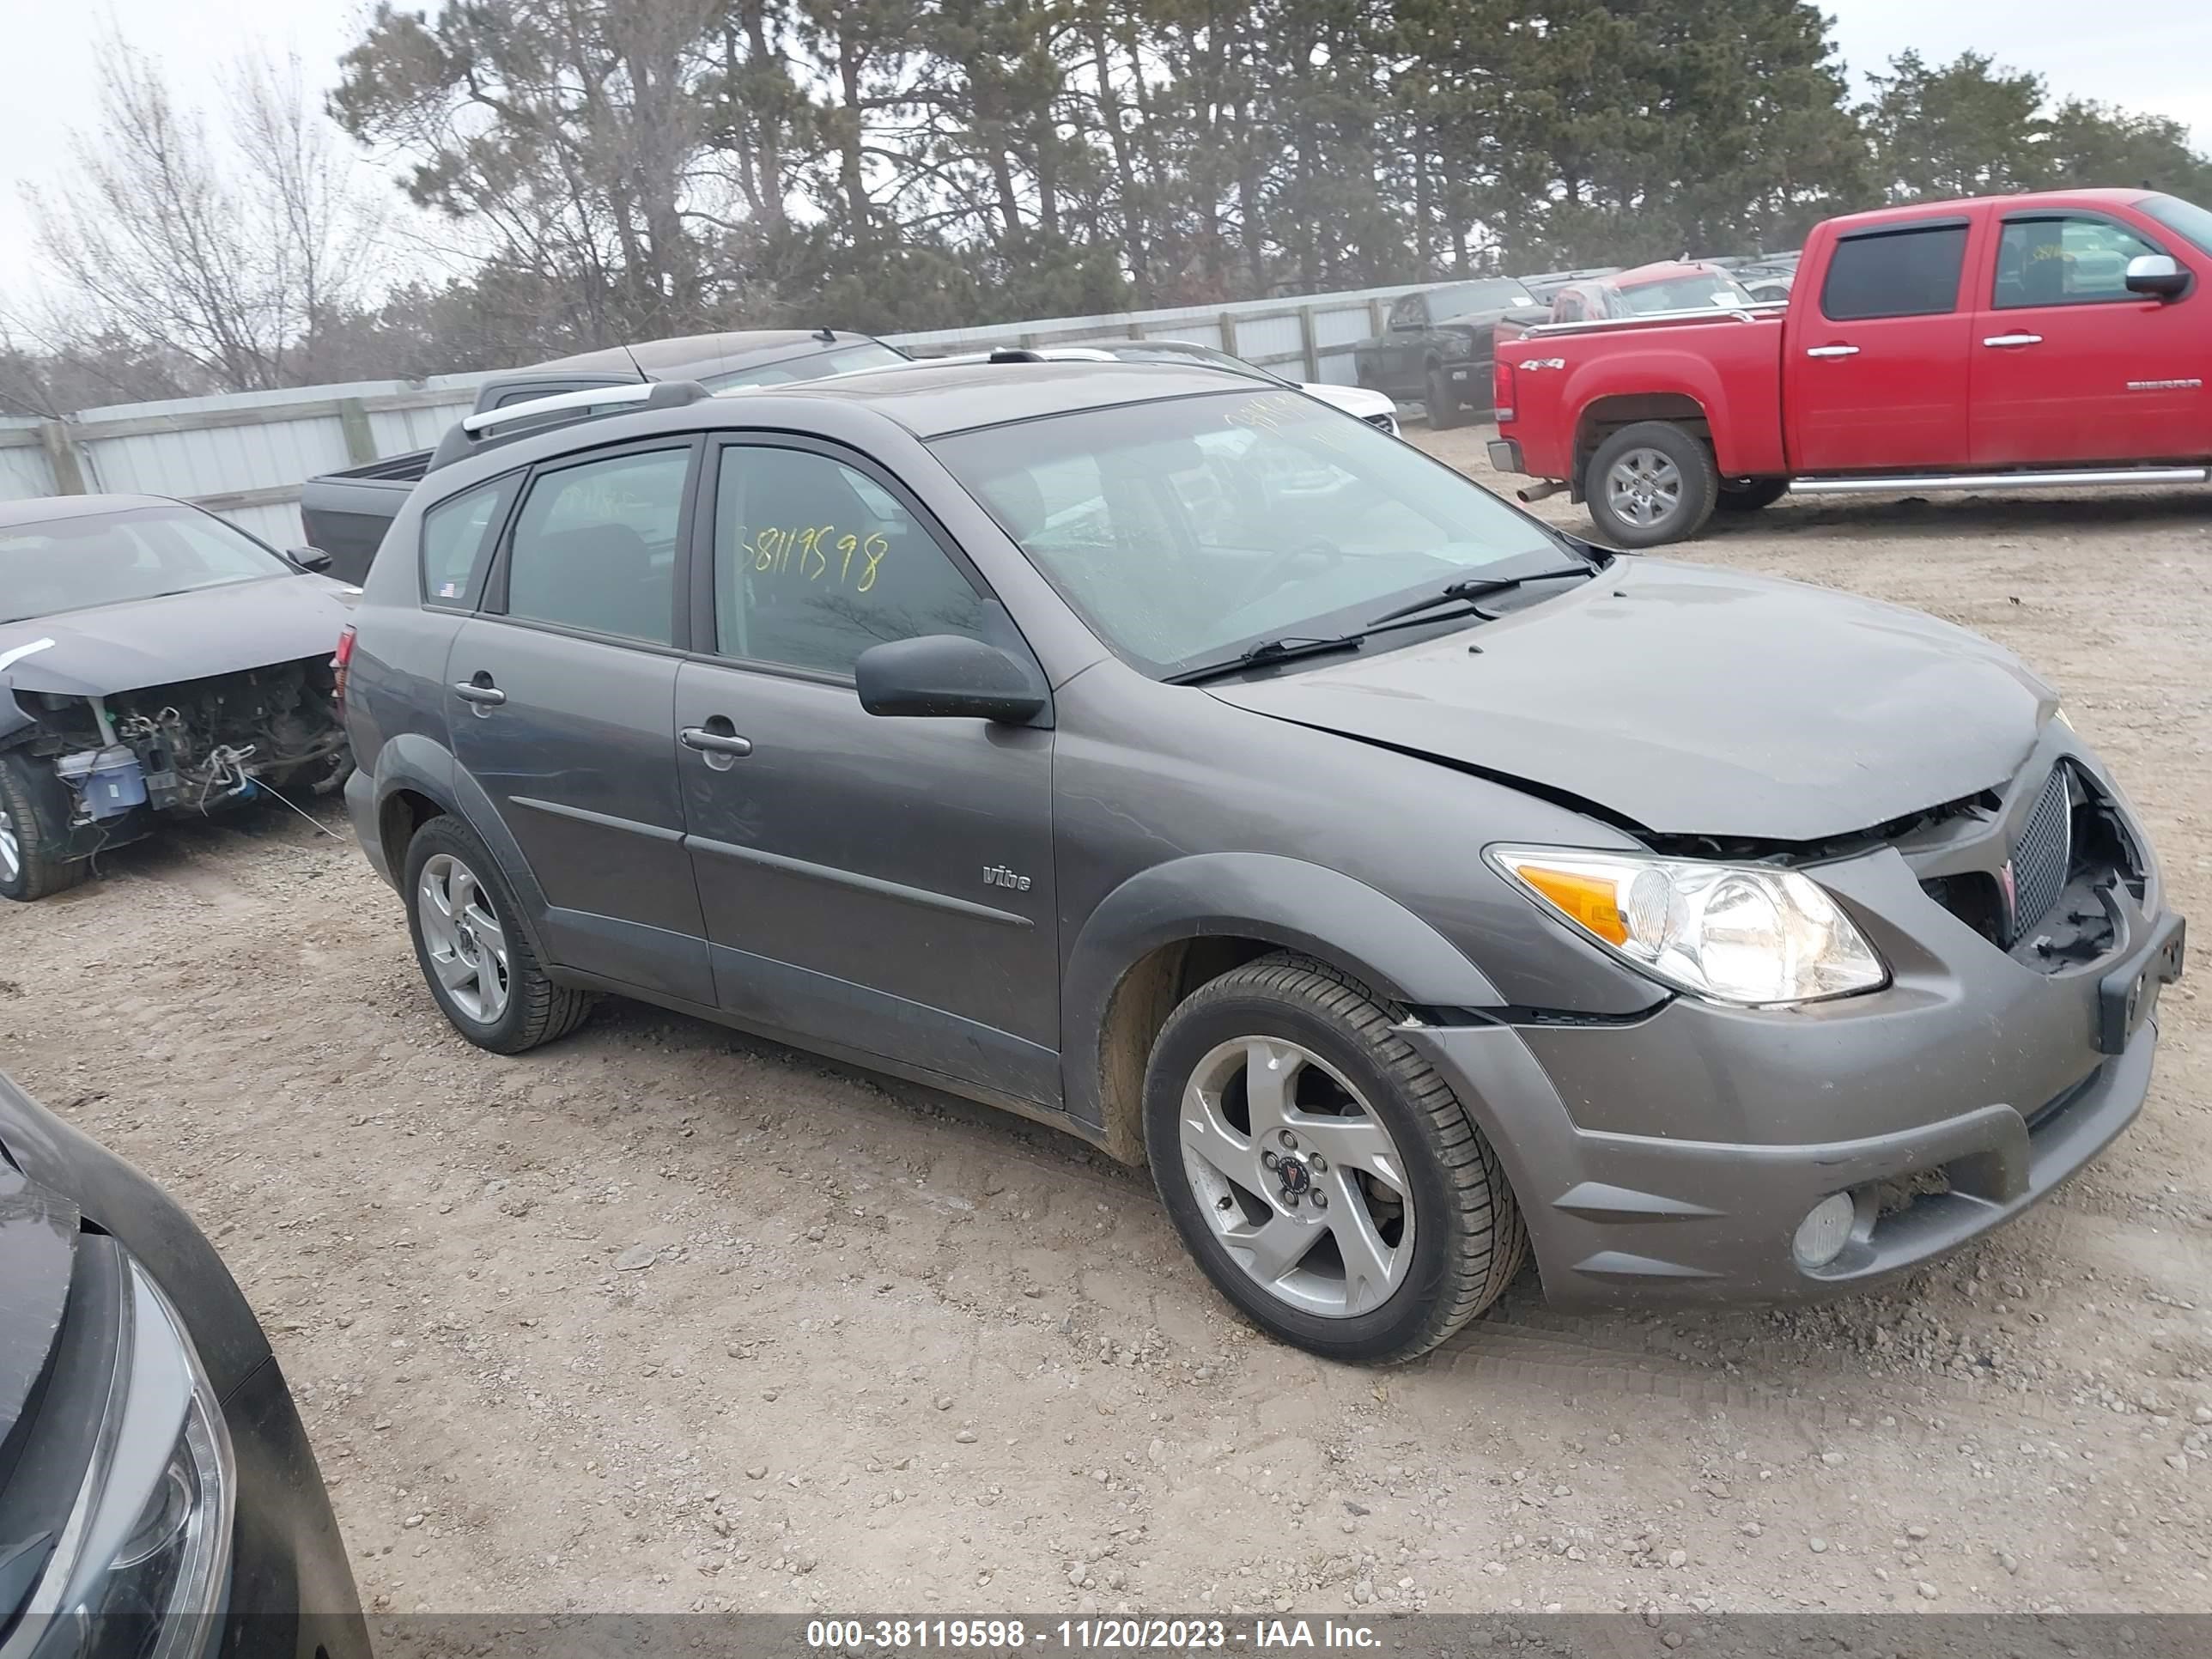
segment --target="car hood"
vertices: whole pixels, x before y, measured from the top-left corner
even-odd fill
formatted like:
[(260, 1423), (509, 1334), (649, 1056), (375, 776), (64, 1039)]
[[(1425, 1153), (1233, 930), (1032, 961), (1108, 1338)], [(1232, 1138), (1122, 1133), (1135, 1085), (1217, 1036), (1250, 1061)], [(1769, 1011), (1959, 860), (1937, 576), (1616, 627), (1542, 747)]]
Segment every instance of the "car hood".
[(59, 1327), (72, 1280), (79, 1218), (71, 1202), (32, 1180), (0, 1157), (0, 1442), (5, 1442), (45, 1367)]
[(1567, 593), (1414, 647), (1314, 663), (1209, 688), (1224, 701), (1261, 714), (1391, 747), (1566, 795), (1651, 832), (1805, 842), (1847, 835), (2002, 785), (2019, 769), (2057, 703), (2056, 693), (2002, 647), (1925, 615), (1804, 585), (1659, 560), (1624, 558)]
[(1395, 407), (1393, 400), (1385, 394), (1371, 389), (1353, 386), (1316, 382), (1301, 384), (1300, 391), (1340, 410), (1364, 419), (1381, 415), (1394, 415)]
[(0, 676), (18, 690), (90, 697), (192, 680), (333, 653), (357, 591), (325, 577), (285, 575), (0, 624)]

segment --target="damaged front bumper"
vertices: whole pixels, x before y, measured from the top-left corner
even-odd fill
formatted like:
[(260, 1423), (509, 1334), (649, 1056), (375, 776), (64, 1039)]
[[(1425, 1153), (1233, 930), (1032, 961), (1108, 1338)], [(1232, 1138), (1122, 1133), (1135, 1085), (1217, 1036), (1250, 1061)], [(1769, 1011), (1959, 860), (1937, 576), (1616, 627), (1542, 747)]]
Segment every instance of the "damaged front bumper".
[[(1881, 951), (1893, 977), (1881, 991), (1785, 1008), (1747, 1010), (1677, 996), (1630, 1020), (1524, 1018), (1479, 1025), (1407, 1024), (1401, 1033), (1446, 1077), (1498, 1149), (1520, 1202), (1549, 1298), (1565, 1304), (1798, 1299), (1860, 1285), (1932, 1261), (2022, 1213), (2101, 1151), (2135, 1118), (2151, 1085), (2159, 992), (2183, 972), (2184, 922), (2166, 908), (2140, 831), (2092, 757), (2040, 755), (2002, 802), (1941, 833), (1821, 864), (1816, 873)], [(2086, 902), (2063, 898), (2039, 924), (1990, 938), (1956, 896), (1956, 873), (1980, 857), (2021, 860), (2053, 762), (2073, 766), (2097, 788), (2076, 793), (2085, 829), (2108, 814), (2123, 824), (2138, 860), (2088, 922)], [(1826, 1250), (1808, 1259), (1799, 1234), (1826, 1204)], [(2084, 841), (2077, 874), (2111, 848)]]

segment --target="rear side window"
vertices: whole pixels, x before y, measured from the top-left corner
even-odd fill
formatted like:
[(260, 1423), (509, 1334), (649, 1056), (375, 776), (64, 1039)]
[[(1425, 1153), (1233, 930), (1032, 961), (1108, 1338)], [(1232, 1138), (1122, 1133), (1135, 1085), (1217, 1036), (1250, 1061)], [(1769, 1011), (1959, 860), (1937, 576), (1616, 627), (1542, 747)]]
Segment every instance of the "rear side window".
[(508, 554), (506, 613), (510, 617), (660, 644), (672, 643), (676, 550), (691, 451), (686, 447), (630, 453), (541, 473), (533, 479), (518, 514)]
[(520, 474), (510, 475), (460, 493), (431, 507), (423, 516), (422, 535), (422, 593), (425, 600), (432, 605), (466, 606), (474, 605), (490, 550), (519, 483)]
[(1842, 321), (1947, 313), (1956, 309), (1967, 230), (1965, 224), (1944, 224), (1844, 239), (1836, 245), (1822, 288), (1820, 309), (1826, 319)]

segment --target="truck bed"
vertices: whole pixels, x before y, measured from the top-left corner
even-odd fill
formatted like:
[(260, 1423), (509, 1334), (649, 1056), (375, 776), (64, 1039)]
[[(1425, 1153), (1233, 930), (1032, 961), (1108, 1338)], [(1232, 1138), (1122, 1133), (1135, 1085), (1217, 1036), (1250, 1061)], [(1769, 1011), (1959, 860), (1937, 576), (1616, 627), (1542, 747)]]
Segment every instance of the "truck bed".
[(428, 449), (382, 459), (356, 467), (309, 479), (302, 485), (300, 505), (302, 521), (309, 544), (331, 555), (332, 575), (356, 585), (363, 580), (388, 527), (416, 483), (425, 476), (432, 452)]

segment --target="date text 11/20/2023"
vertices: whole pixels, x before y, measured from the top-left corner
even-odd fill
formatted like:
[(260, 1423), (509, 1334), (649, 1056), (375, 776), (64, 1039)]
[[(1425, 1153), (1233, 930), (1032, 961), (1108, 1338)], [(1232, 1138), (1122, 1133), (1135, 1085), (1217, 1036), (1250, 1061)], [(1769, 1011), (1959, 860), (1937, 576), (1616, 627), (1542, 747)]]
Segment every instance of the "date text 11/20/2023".
[(854, 1655), (942, 1650), (987, 1654), (1013, 1654), (1029, 1651), (1232, 1652), (1287, 1652), (1301, 1649), (1361, 1650), (1380, 1648), (1382, 1638), (1369, 1625), (1322, 1619), (1276, 1618), (1233, 1621), (1215, 1618), (1103, 1617), (1073, 1620), (936, 1617), (927, 1619), (830, 1619), (809, 1620), (805, 1635), (808, 1648)]

